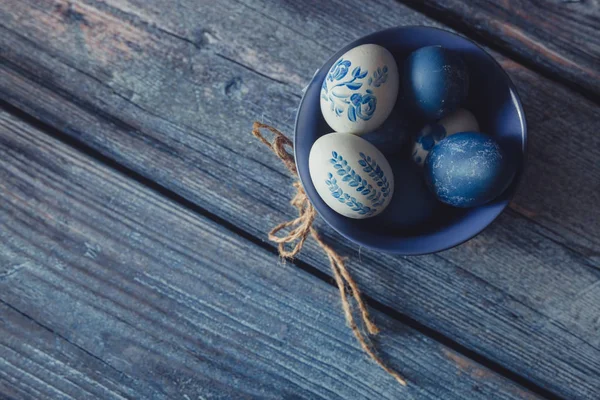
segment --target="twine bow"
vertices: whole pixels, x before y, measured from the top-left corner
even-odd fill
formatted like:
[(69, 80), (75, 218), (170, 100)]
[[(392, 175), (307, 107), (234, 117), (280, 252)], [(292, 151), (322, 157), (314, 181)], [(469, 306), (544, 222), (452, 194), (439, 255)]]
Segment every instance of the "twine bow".
[[(371, 358), (377, 364), (401, 384), (406, 387), (406, 381), (401, 375), (384, 363), (374, 350), (358, 327), (351, 309), (349, 298), (354, 298), (360, 312), (361, 319), (369, 334), (376, 335), (380, 330), (373, 322), (356, 283), (348, 272), (343, 259), (337, 252), (323, 241), (313, 226), (316, 212), (299, 181), (295, 180), (293, 184), (296, 190), (296, 194), (290, 203), (297, 209), (298, 217), (292, 220), (279, 224), (268, 233), (269, 240), (277, 243), (280, 256), (291, 259), (300, 252), (309, 233), (327, 255), (340, 295), (345, 318), (362, 348)], [(293, 142), (274, 127), (254, 121), (252, 134), (272, 150), (285, 165), (292, 175), (297, 178), (298, 174), (293, 156), (286, 150), (286, 146), (293, 150)], [(274, 136), (273, 142), (269, 142), (261, 133), (261, 129), (268, 129)], [(289, 232), (282, 236), (276, 235), (281, 231), (290, 227)]]

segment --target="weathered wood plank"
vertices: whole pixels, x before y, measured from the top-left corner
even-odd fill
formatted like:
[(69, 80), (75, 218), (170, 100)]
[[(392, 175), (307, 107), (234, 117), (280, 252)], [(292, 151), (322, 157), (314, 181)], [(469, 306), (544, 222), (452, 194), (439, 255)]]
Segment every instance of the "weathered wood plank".
[[(326, 21), (324, 6), (295, 8), (292, 2), (276, 8), (275, 3), (257, 3), (260, 13), (242, 5), (223, 2), (206, 7), (182, 1), (179, 20), (171, 9), (120, 1), (111, 3), (74, 4), (71, 11), (81, 15), (74, 21), (66, 6), (37, 9), (14, 3), (10, 11), (22, 15), (18, 23), (5, 18), (8, 28), (0, 36), (5, 53), (3, 93), (9, 101), (228, 221), (259, 237), (280, 220), (291, 217), (289, 180), (278, 163), (247, 135), (253, 118), (261, 118), (291, 131), (299, 90), (332, 49), (361, 34), (393, 24), (430, 23), (427, 19), (397, 4), (375, 4), (355, 10), (351, 4), (334, 4), (340, 14)], [(598, 226), (589, 222), (597, 219), (598, 148), (594, 127), (600, 112), (593, 104), (511, 62), (499, 58), (518, 85), (527, 108), (531, 137), (530, 169), (512, 209), (483, 234), (466, 245), (440, 255), (406, 259), (362, 251), (362, 264), (352, 268), (366, 293), (566, 397), (585, 398), (600, 389), (598, 338), (598, 278)], [(319, 249), (309, 243), (301, 258), (328, 273)], [(343, 252), (356, 255), (356, 248), (324, 227), (325, 235)], [(316, 44), (323, 36), (331, 49)], [(25, 28), (17, 35), (11, 24)]]
[(432, 15), (459, 29), (463, 28), (479, 35), (487, 41), (500, 47), (510, 54), (516, 55), (530, 64), (544, 69), (558, 79), (571, 81), (587, 93), (591, 93), (595, 98), (600, 99), (600, 4), (596, 1), (568, 0), (564, 1), (548, 0), (537, 1), (525, 0), (496, 1), (492, 0), (459, 1), (455, 0), (399, 0)]
[[(89, 73), (110, 87), (114, 94), (124, 96), (137, 105), (172, 123), (209, 133), (230, 129), (226, 122), (234, 103), (236, 110), (278, 122), (282, 120), (291, 132), (299, 93), (321, 63), (337, 48), (358, 36), (396, 24), (426, 24), (439, 26), (426, 18), (399, 5), (371, 5), (367, 11), (343, 1), (332, 5), (333, 9), (318, 7), (302, 7), (265, 0), (253, 2), (260, 13), (234, 0), (203, 8), (194, 3), (181, 2), (180, 7), (164, 8), (161, 2), (130, 0), (112, 0), (100, 3), (90, 0), (78, 6), (59, 1), (57, 8), (31, 9), (40, 2), (29, 4), (15, 1), (5, 17), (9, 21), (12, 14), (19, 15), (19, 8), (29, 19), (20, 18), (18, 23), (42, 50), (59, 57), (61, 62)], [(525, 104), (530, 132), (530, 169), (535, 168), (523, 185), (531, 189), (519, 193), (513, 206), (516, 211), (547, 228), (546, 234), (600, 263), (600, 224), (589, 224), (590, 220), (600, 222), (600, 211), (595, 205), (599, 199), (600, 172), (596, 162), (600, 155), (600, 137), (595, 134), (600, 110), (595, 104), (542, 78), (512, 61), (495, 55), (517, 85)], [(260, 80), (243, 79), (229, 59), (272, 79), (266, 88)], [(69, 40), (62, 32), (66, 27), (80, 31), (86, 41)], [(215, 100), (213, 92), (227, 91), (217, 106), (204, 113), (211, 105), (201, 103)], [(330, 12), (336, 8), (349, 23), (332, 23)], [(178, 91), (177, 99), (165, 103), (165, 93), (168, 89)], [(278, 101), (263, 98), (260, 94), (277, 95), (284, 90), (284, 97)], [(169, 59), (159, 64), (144, 52)], [(298, 39), (298, 33), (304, 28), (303, 34), (313, 33), (313, 37)], [(71, 20), (73, 14), (82, 16), (86, 24)], [(50, 18), (44, 31), (37, 23)], [(46, 33), (48, 29), (58, 32), (54, 38)], [(122, 20), (130, 24), (123, 34)], [(174, 76), (167, 76), (165, 70), (172, 72)], [(305, 25), (310, 20), (315, 28)], [(588, 143), (582, 150), (581, 142)], [(563, 190), (567, 181), (569, 190)]]
[(519, 386), (381, 313), (374, 315), (386, 332), (378, 341), (384, 354), (412, 381), (405, 389), (366, 358), (343, 321), (336, 288), (289, 264), (278, 265), (277, 256), (115, 172), (3, 112), (0, 116), (0, 219), (4, 228), (0, 232), (0, 374), (5, 380), (6, 394), (22, 391), (38, 398), (346, 398), (501, 399), (538, 398)]
[[(530, 134), (529, 139), (529, 171), (522, 185), (529, 190), (521, 190), (512, 205), (512, 209), (548, 229), (542, 233), (570, 246), (600, 265), (600, 209), (594, 205), (600, 201), (600, 168), (597, 161), (600, 157), (600, 137), (596, 134), (600, 118), (600, 109), (597, 105), (547, 80), (518, 64), (492, 52), (514, 81), (525, 106)], [(230, 18), (232, 25), (221, 29), (217, 23), (211, 23), (217, 16), (230, 13), (238, 2), (230, 2), (228, 8), (212, 10), (216, 15), (204, 16), (205, 12), (194, 12), (194, 8), (184, 9), (185, 19), (177, 19), (178, 11), (168, 11), (138, 0), (111, 0), (115, 7), (121, 6), (131, 12), (144, 17), (155, 24), (185, 37), (194, 37), (193, 30), (201, 20), (204, 31), (214, 32), (211, 47), (218, 53), (240, 62), (258, 72), (281, 80), (300, 89), (310, 78), (315, 69), (334, 51), (355, 38), (389, 26), (419, 24), (442, 26), (422, 16), (390, 2), (382, 5), (373, 4), (365, 7), (345, 2), (334, 2), (329, 6), (304, 6), (267, 0), (253, 1), (242, 9), (239, 19)], [(265, 15), (273, 23), (262, 22), (269, 27), (261, 31), (254, 28)], [(294, 84), (303, 73), (306, 78), (301, 86)], [(303, 33), (302, 41), (293, 40), (298, 31)], [(582, 149), (581, 142), (590, 144), (590, 149)], [(240, 30), (253, 33), (246, 36), (239, 34)], [(277, 43), (282, 52), (272, 52)], [(339, 15), (339, 20), (332, 19), (332, 15)], [(257, 20), (251, 19), (254, 11)]]
[[(18, 399), (30, 398), (35, 399), (84, 398), (123, 399), (139, 397), (150, 398), (156, 391), (150, 390), (146, 384), (107, 364), (50, 329), (36, 322), (0, 300), (0, 396)], [(6, 285), (19, 274), (18, 269), (30, 267), (21, 263), (21, 268), (14, 268), (10, 278), (7, 274), (4, 263), (12, 258), (7, 252), (6, 246), (2, 246), (3, 251), (0, 278), (0, 285)], [(4, 220), (5, 213), (3, 212), (3, 227), (10, 224)]]

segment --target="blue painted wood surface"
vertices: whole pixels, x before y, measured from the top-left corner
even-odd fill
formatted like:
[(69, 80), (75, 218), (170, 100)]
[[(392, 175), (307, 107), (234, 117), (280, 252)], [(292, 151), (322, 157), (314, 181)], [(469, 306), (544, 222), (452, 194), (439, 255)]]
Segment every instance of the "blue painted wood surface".
[[(80, 150), (96, 149), (107, 163), (137, 179), (214, 220), (261, 247), (274, 248), (261, 242), (272, 225), (292, 217), (290, 180), (281, 164), (248, 134), (252, 121), (257, 118), (290, 133), (301, 90), (324, 59), (349, 40), (384, 27), (412, 24), (442, 25), (392, 0), (366, 6), (355, 1), (301, 4), (266, 0), (250, 2), (180, 1), (178, 7), (164, 7), (164, 2), (133, 0), (53, 2), (5, 0), (0, 8), (4, 28), (0, 31), (1, 67), (0, 92), (4, 100), (56, 129), (53, 133)], [(600, 138), (597, 133), (600, 110), (598, 104), (500, 55), (493, 53), (516, 83), (526, 108), (531, 138), (529, 168), (510, 210), (480, 236), (464, 245), (440, 254), (415, 258), (392, 257), (355, 248), (321, 224), (326, 239), (342, 253), (352, 257), (351, 271), (373, 304), (385, 306), (389, 318), (404, 321), (437, 340), (548, 396), (591, 400), (600, 390), (600, 269), (600, 187)], [(43, 318), (46, 327), (89, 337), (69, 350), (71, 358), (114, 366), (121, 350), (108, 348), (97, 358), (86, 358), (80, 350), (101, 349), (102, 338), (91, 328), (81, 328), (74, 317), (66, 324), (67, 306), (43, 309), (44, 292), (35, 291), (41, 283), (31, 278), (22, 284), (34, 291), (22, 297), (14, 295), (5, 307), (29, 305), (33, 320)], [(309, 243), (299, 259), (304, 275), (329, 273), (328, 265), (316, 245)], [(123, 382), (125, 397), (146, 397), (140, 386)], [(32, 386), (35, 377), (51, 377), (27, 364), (18, 367), (34, 376), (23, 383)], [(20, 397), (13, 378), (5, 378), (0, 384), (12, 397)], [(131, 209), (142, 222), (151, 220), (146, 203)], [(325, 305), (327, 318), (339, 318), (334, 296)], [(76, 249), (50, 245), (49, 251), (71, 258)], [(265, 266), (255, 271), (268, 275), (277, 262), (265, 256)], [(28, 276), (18, 269), (7, 268), (10, 279)], [(469, 399), (466, 383), (452, 395)], [(404, 366), (400, 353), (390, 353), (395, 366)], [(64, 284), (60, 290), (82, 291), (75, 283)], [(175, 265), (173, 259), (156, 256), (161, 265)], [(97, 230), (112, 228), (97, 218)], [(40, 251), (35, 241), (29, 240), (32, 254)], [(147, 382), (162, 375), (157, 372), (145, 377)], [(7, 222), (18, 223), (15, 216), (8, 212)], [(349, 334), (343, 344), (355, 346)], [(21, 190), (37, 193), (23, 183)], [(153, 361), (169, 355), (166, 349)], [(412, 396), (428, 396), (416, 389)], [(118, 335), (121, 324), (109, 331)], [(121, 265), (106, 261), (105, 268)]]
[(290, 264), (281, 264), (275, 254), (114, 171), (2, 111), (0, 115), (0, 176), (2, 180), (0, 249), (0, 378), (16, 397), (57, 398), (209, 398), (236, 399), (240, 398), (439, 399), (490, 399), (539, 398), (521, 387), (381, 312), (373, 315), (385, 333), (376, 339), (383, 355), (411, 381), (410, 387), (403, 387), (364, 355), (340, 313), (338, 288)]
[(491, 43), (522, 62), (534, 66), (543, 73), (562, 83), (578, 89), (596, 101), (600, 100), (600, 36), (598, 32), (600, 25), (600, 5), (597, 1), (575, 0), (556, 1), (552, 0), (533, 1), (529, 0), (512, 0), (508, 2), (500, 2), (492, 0), (474, 0), (470, 1), (448, 0), (404, 0), (403, 2), (423, 11), (443, 18), (445, 22), (459, 29), (463, 29), (473, 35), (485, 39), (486, 43)]

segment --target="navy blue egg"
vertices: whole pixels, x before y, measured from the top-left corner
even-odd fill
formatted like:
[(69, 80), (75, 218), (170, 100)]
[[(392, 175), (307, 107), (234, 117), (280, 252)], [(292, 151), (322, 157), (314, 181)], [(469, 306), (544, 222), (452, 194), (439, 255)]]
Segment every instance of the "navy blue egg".
[(429, 188), (440, 201), (453, 206), (462, 208), (479, 206), (492, 200), (501, 194), (509, 185), (513, 177), (515, 170), (497, 142), (488, 136), (477, 132), (464, 132), (455, 134), (445, 138), (436, 145), (429, 154), (425, 162), (425, 179)]
[(427, 120), (437, 120), (458, 109), (467, 97), (469, 86), (469, 79), (467, 66), (459, 55), (452, 51), (439, 46), (428, 46), (419, 49), (410, 54), (405, 64), (403, 75), (403, 89), (407, 99), (417, 111), (421, 113)]

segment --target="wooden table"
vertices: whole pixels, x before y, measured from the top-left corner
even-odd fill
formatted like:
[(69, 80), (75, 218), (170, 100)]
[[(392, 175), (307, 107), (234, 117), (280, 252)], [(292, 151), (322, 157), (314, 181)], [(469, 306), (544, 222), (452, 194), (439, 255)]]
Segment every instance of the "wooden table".
[[(0, 399), (239, 399), (243, 398), (436, 399), (600, 399), (600, 10), (598, 1), (519, 0), (513, 1), (405, 1), (157, 0), (1, 0), (0, 223)], [(517, 86), (527, 112), (530, 142), (528, 166), (522, 185), (509, 209), (481, 235), (458, 247), (438, 254), (416, 257), (390, 256), (359, 248), (317, 221), (325, 240), (350, 259), (349, 266), (383, 331), (374, 341), (382, 357), (410, 381), (404, 388), (367, 358), (346, 326), (327, 260), (314, 242), (309, 241), (295, 262), (282, 263), (265, 233), (277, 223), (293, 218), (291, 177), (280, 162), (249, 134), (253, 120), (261, 120), (291, 135), (302, 88), (325, 59), (348, 41), (386, 27), (417, 24), (450, 28), (481, 43), (501, 63)]]

